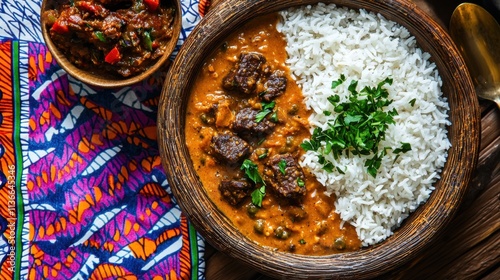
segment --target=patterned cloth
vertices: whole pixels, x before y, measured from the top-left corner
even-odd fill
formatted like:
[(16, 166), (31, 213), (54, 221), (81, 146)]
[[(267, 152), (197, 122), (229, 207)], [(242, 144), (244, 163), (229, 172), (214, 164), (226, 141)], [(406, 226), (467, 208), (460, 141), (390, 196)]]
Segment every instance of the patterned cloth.
[[(172, 194), (160, 161), (157, 143), (156, 126), (157, 109), (164, 73), (159, 73), (140, 84), (111, 91), (90, 87), (68, 76), (57, 64), (42, 42), (39, 17), (41, 0), (12, 1), (0, 0), (0, 205), (0, 279), (204, 279), (204, 242), (182, 214)], [(183, 0), (183, 30), (178, 45), (182, 43), (199, 20), (198, 1)]]

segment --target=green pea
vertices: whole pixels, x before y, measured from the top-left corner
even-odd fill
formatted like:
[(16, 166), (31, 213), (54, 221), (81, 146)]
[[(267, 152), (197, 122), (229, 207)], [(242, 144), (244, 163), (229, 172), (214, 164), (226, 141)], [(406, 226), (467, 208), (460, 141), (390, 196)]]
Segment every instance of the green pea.
[(346, 243), (343, 237), (341, 237), (337, 238), (334, 242), (334, 247), (338, 250), (344, 250), (346, 247)]
[(259, 208), (252, 203), (248, 204), (247, 208), (247, 212), (250, 217), (255, 217), (256, 214), (259, 210)]
[(265, 224), (265, 221), (261, 219), (259, 219), (255, 221), (254, 226), (254, 230), (258, 233), (263, 233)]
[(213, 124), (214, 122), (215, 121), (213, 117), (211, 117), (208, 115), (204, 113), (203, 112), (200, 116), (201, 121), (205, 124)]
[(280, 226), (276, 228), (274, 232), (275, 236), (280, 239), (287, 239), (290, 235), (289, 231), (287, 231), (284, 227)]
[(289, 110), (288, 109), (288, 113), (289, 115), (293, 115), (297, 114), (297, 113), (299, 109), (297, 104), (293, 104)]

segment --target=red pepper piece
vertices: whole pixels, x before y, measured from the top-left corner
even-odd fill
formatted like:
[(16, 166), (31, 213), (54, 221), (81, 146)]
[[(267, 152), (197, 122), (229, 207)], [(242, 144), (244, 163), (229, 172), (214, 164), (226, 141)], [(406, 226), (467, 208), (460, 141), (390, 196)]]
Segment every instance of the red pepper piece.
[(120, 52), (116, 46), (105, 56), (105, 62), (110, 63), (108, 64), (113, 64), (117, 63), (120, 59), (121, 55)]
[(160, 0), (144, 0), (144, 3), (148, 6), (149, 10), (154, 11), (157, 9), (160, 3)]
[(67, 25), (66, 24), (59, 21), (55, 21), (51, 28), (51, 30), (55, 32), (60, 34), (64, 34), (69, 32), (69, 29)]
[(85, 11), (93, 13), (95, 15), (97, 15), (101, 13), (102, 11), (102, 7), (91, 3), (89, 2), (81, 1), (77, 3), (77, 5), (78, 7)]

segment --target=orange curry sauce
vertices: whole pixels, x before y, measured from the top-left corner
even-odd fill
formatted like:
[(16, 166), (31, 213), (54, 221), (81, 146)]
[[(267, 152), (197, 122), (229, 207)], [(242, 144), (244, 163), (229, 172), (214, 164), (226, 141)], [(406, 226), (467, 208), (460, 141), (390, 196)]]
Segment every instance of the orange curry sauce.
[[(230, 205), (222, 196), (218, 188), (222, 179), (244, 174), (238, 166), (229, 166), (213, 157), (210, 152), (211, 140), (216, 133), (230, 128), (235, 117), (235, 111), (245, 107), (261, 108), (261, 101), (257, 94), (245, 95), (234, 94), (223, 89), (222, 80), (238, 60), (242, 52), (258, 52), (266, 58), (266, 66), (274, 70), (282, 70), (288, 80), (285, 93), (275, 99), (276, 104), (274, 110), (277, 114), (279, 121), (272, 132), (256, 144), (248, 158), (258, 165), (260, 173), (264, 172), (264, 161), (255, 155), (255, 150), (265, 148), (269, 157), (278, 154), (288, 153), (299, 159), (304, 152), (299, 145), (306, 139), (310, 137), (308, 121), (309, 114), (303, 102), (303, 97), (300, 89), (292, 78), (285, 62), (287, 57), (283, 35), (276, 30), (276, 25), (279, 19), (277, 13), (253, 20), (235, 32), (210, 56), (206, 60), (199, 72), (191, 93), (186, 115), (186, 142), (193, 162), (200, 178), (209, 195), (219, 208), (234, 224), (242, 234), (262, 245), (271, 247), (281, 251), (310, 255), (324, 255), (357, 250), (361, 245), (354, 228), (346, 222), (341, 229), (341, 218), (334, 211), (335, 196), (330, 197), (324, 194), (325, 189), (308, 171), (304, 170), (306, 194), (300, 204), (283, 202), (268, 186), (261, 207), (256, 211), (249, 196), (236, 206)], [(217, 112), (212, 119), (207, 119), (207, 113), (217, 103)], [(286, 231), (286, 235), (277, 237), (277, 228)]]

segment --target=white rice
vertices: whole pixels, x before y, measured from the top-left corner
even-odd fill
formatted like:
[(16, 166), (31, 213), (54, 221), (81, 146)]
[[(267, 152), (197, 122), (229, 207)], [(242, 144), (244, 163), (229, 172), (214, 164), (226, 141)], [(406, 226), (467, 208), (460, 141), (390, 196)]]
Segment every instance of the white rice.
[[(354, 225), (363, 246), (375, 244), (390, 236), (406, 217), (428, 198), (446, 160), (448, 150), (451, 145), (447, 137), (446, 125), (450, 125), (447, 113), (449, 107), (441, 91), (442, 82), (435, 64), (429, 61), (430, 55), (422, 51), (406, 28), (379, 15), (365, 10), (357, 11), (332, 5), (319, 4), (290, 9), (281, 13), (283, 19), (277, 29), (286, 35), (288, 59), (287, 63), (303, 92), (306, 106), (313, 111), (310, 117), (311, 131), (316, 127), (327, 128), (327, 121), (337, 116), (325, 117), (323, 110), (333, 111), (327, 97), (334, 94), (330, 84), (344, 74), (348, 80), (335, 90), (341, 95), (341, 101), (346, 101), (348, 94), (347, 87), (351, 80), (358, 80), (358, 91), (365, 86), (375, 86), (389, 76), (393, 78), (393, 84), (384, 86), (389, 90), (389, 99), (395, 100), (386, 110), (396, 109), (400, 115), (395, 116), (396, 125), (390, 125), (386, 133), (386, 138), (378, 147), (400, 147), (403, 141), (411, 144), (412, 150), (403, 154), (394, 162), (396, 156), (390, 152), (384, 157), (376, 178), (366, 173), (365, 160), (372, 157), (344, 156), (337, 160), (332, 157), (327, 158), (345, 171), (345, 175), (338, 172), (327, 173), (318, 162), (317, 153), (307, 152), (301, 160), (302, 167), (310, 169), (330, 193), (334, 193), (337, 198), (335, 206), (342, 219)], [(412, 99), (416, 99), (413, 107), (409, 104)]]

